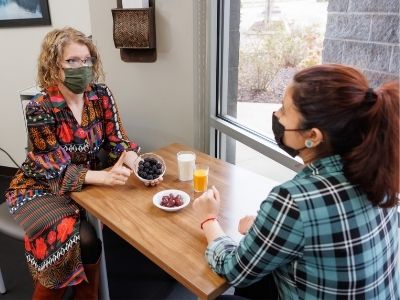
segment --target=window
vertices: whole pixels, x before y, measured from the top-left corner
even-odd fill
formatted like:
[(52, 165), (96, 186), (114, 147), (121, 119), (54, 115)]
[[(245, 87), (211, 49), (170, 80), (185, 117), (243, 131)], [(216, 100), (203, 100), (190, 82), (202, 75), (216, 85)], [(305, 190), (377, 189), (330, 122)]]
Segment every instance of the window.
[(280, 107), (285, 88), (297, 71), (303, 68), (321, 63), (322, 44), (326, 25), (327, 9), (328, 1), (314, 0), (220, 0), (211, 2), (211, 66), (211, 93), (213, 98), (211, 108), (211, 150), (220, 157), (234, 164), (243, 165), (249, 155), (260, 158), (261, 154), (295, 172), (302, 168), (302, 160), (291, 158), (278, 147), (274, 140), (271, 123), (272, 113)]
[(221, 143), (223, 145), (229, 146), (235, 149), (235, 151), (225, 151), (222, 148), (220, 152), (226, 155), (221, 157), (221, 158), (227, 161), (234, 161), (236, 165), (256, 173), (263, 176), (270, 178), (276, 181), (276, 185), (289, 180), (293, 178), (296, 174), (296, 172), (288, 168), (284, 167), (274, 160), (268, 157), (238, 141), (232, 138), (225, 134), (220, 133)]

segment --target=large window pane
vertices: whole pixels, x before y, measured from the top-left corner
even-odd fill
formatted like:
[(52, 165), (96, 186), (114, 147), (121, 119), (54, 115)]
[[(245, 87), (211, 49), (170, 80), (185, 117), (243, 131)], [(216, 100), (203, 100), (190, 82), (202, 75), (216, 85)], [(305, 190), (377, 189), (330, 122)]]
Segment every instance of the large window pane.
[(328, 1), (308, 0), (234, 0), (225, 1), (221, 12), (224, 26), (221, 37), (224, 41), (224, 46), (222, 58), (222, 77), (226, 79), (222, 80), (222, 94), (219, 113), (222, 117), (245, 126), (267, 137), (272, 137), (270, 117), (272, 113), (280, 105), (285, 88), (296, 71), (321, 62), (322, 43), (326, 25), (327, 7)]
[(261, 175), (280, 183), (284, 182), (293, 178), (297, 173), (285, 167), (277, 162), (258, 152), (240, 142), (239, 142), (225, 134), (221, 133), (219, 136), (222, 147), (221, 151), (225, 154), (221, 158), (231, 163), (239, 166), (250, 171)]

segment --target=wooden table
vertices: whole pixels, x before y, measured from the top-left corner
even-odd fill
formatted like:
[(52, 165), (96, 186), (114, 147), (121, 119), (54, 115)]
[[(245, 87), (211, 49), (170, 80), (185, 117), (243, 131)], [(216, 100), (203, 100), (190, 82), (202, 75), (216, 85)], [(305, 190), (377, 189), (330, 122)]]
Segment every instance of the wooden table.
[(191, 203), (185, 209), (175, 212), (166, 212), (154, 206), (152, 202), (153, 195), (159, 191), (166, 189), (178, 189), (187, 192), (191, 197), (191, 201), (200, 195), (193, 193), (192, 182), (179, 182), (176, 156), (177, 152), (183, 150), (190, 150), (196, 153), (196, 162), (210, 165), (209, 186), (215, 185), (221, 193), (221, 207), (219, 220), (225, 232), (237, 240), (241, 237), (237, 230), (237, 226), (240, 218), (247, 214), (256, 214), (261, 201), (265, 199), (272, 187), (279, 183), (197, 151), (187, 146), (179, 144), (172, 144), (153, 152), (163, 157), (166, 163), (166, 171), (163, 182), (155, 187), (147, 187), (133, 174), (125, 186), (106, 187), (102, 186), (87, 186), (80, 192), (72, 193), (72, 198), (134, 247), (173, 277), (201, 299), (213, 299), (225, 291), (228, 287), (226, 281), (210, 269), (205, 259), (204, 254), (207, 244), (199, 225), (199, 221)]

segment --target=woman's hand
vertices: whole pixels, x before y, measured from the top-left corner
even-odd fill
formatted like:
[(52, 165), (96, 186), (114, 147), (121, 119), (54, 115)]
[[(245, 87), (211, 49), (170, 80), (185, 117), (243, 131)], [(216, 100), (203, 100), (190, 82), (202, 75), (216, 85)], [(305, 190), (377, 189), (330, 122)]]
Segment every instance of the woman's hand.
[(202, 194), (201, 196), (194, 200), (193, 206), (196, 211), (196, 213), (200, 219), (201, 224), (201, 228), (206, 236), (208, 243), (210, 243), (217, 238), (225, 235), (225, 234), (218, 222), (217, 218), (220, 206), (220, 196), (218, 190), (213, 186), (212, 188)]
[(133, 170), (138, 167), (138, 165), (141, 159), (139, 155), (136, 152), (132, 151), (127, 151), (129, 152), (124, 151), (125, 153), (123, 160), (123, 163), (127, 166), (132, 170)]
[(250, 228), (253, 224), (255, 219), (256, 219), (256, 216), (254, 216), (248, 215), (240, 219), (238, 227), (238, 231), (243, 235), (247, 233)]
[(161, 176), (156, 179), (149, 182), (151, 183), (145, 183), (146, 186), (153, 186), (157, 185), (161, 182), (163, 181), (163, 177)]
[(123, 152), (118, 160), (113, 167), (109, 170), (96, 171), (92, 170), (88, 170), (85, 177), (85, 184), (106, 185), (110, 186), (117, 185), (124, 185), (129, 177), (132, 173), (132, 170), (124, 166), (123, 165), (124, 160), (127, 152)]
[(218, 190), (213, 185), (212, 189), (210, 189), (203, 193), (201, 196), (194, 200), (193, 206), (196, 211), (196, 213), (199, 217), (201, 221), (206, 220), (208, 218), (213, 217), (217, 217), (218, 215), (220, 204), (220, 196)]
[(127, 154), (124, 150), (120, 157), (113, 167), (108, 171), (104, 171), (103, 175), (102, 182), (105, 185), (113, 186), (114, 185), (124, 185), (133, 171), (123, 165)]

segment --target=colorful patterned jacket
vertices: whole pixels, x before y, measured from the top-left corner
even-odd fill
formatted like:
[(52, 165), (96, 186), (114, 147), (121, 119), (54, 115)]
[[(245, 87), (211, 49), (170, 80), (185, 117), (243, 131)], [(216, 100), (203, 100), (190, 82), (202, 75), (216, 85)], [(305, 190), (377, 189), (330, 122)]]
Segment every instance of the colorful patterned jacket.
[(26, 108), (27, 129), (30, 141), (32, 146), (24, 163), (13, 179), (6, 194), (7, 201), (12, 214), (26, 202), (43, 195), (61, 195), (69, 192), (81, 190), (87, 170), (104, 168), (99, 157), (101, 152), (107, 159), (107, 164), (112, 165), (124, 150), (139, 152), (140, 148), (134, 143), (129, 140), (123, 128), (116, 104), (112, 94), (108, 87), (102, 84), (93, 84), (88, 87), (84, 93), (84, 103), (81, 123), (77, 121), (66, 103), (64, 98), (57, 86), (49, 88), (33, 98)]

